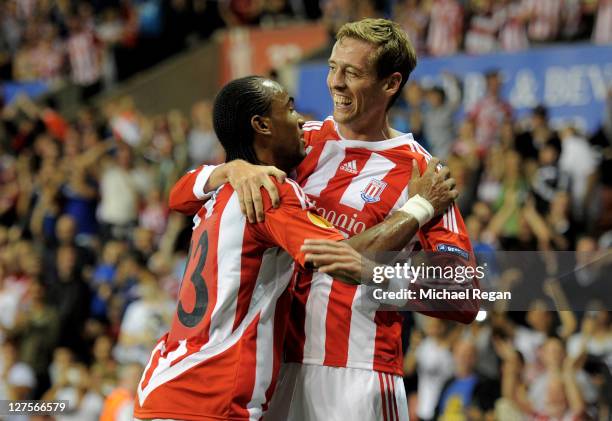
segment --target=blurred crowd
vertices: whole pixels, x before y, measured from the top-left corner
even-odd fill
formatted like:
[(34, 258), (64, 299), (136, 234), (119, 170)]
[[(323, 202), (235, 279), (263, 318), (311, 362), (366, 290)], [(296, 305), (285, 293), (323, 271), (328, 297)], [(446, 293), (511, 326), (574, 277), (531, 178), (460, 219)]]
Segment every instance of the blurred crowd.
[[(169, 326), (185, 262), (191, 228), (189, 219), (167, 211), (167, 196), (174, 181), (187, 170), (203, 163), (223, 162), (223, 155), (212, 128), (210, 102), (195, 103), (189, 117), (175, 110), (159, 116), (142, 116), (128, 96), (96, 109), (85, 106), (70, 121), (57, 111), (52, 101), (37, 105), (23, 96), (2, 111), (0, 161), (0, 398), (52, 398), (69, 400), (75, 411), (56, 419), (94, 420), (109, 407), (130, 409), (138, 377), (157, 339)], [(525, 285), (529, 312), (512, 312), (507, 308), (495, 308), (468, 328), (406, 313), (406, 383), (413, 414), (421, 419), (459, 419), (538, 420), (603, 418), (610, 415), (612, 352), (612, 323), (605, 303), (592, 298), (604, 298), (610, 263), (612, 191), (612, 91), (598, 132), (588, 136), (572, 126), (551, 128), (546, 109), (538, 106), (524, 122), (514, 119), (512, 109), (499, 94), (499, 74), (487, 73), (487, 94), (456, 124), (454, 117), (462, 86), (455, 79), (455, 91), (409, 83), (391, 115), (396, 128), (411, 132), (449, 165), (461, 192), (459, 201), (475, 250), (480, 253), (496, 250), (549, 251), (580, 250), (584, 261), (577, 261), (572, 281), (584, 303), (568, 300), (567, 280), (550, 280), (538, 295), (533, 286)], [(499, 276), (509, 286), (524, 283), (521, 273), (509, 271)]]
[(612, 43), (612, 0), (400, 0), (223, 0), (102, 0), (92, 1), (62, 0), (2, 0), (0, 6), (0, 80), (28, 81), (39, 80), (58, 86), (68, 80), (81, 89), (81, 98), (87, 98), (123, 79), (146, 68), (225, 27), (248, 26), (278, 26), (306, 20), (321, 20), (333, 35), (344, 22), (365, 17), (386, 17), (394, 19), (405, 28), (420, 55), (444, 56), (463, 51), (472, 54), (481, 54), (500, 50), (515, 51), (546, 43), (588, 40), (600, 44)]
[(166, 201), (170, 187), (187, 168), (203, 162), (216, 163), (223, 161), (223, 154), (212, 129), (210, 103), (204, 102), (194, 104), (190, 117), (175, 111), (149, 118), (140, 114), (127, 97), (98, 110), (82, 108), (74, 120), (68, 121), (55, 110), (52, 103), (38, 105), (22, 97), (2, 110), (0, 134), (0, 325), (0, 399), (41, 398), (67, 399), (77, 408), (74, 413), (56, 419), (97, 420), (105, 398), (115, 391), (119, 401), (131, 401), (141, 371), (156, 341), (167, 328), (173, 314), (191, 231), (188, 221), (178, 214), (169, 215)]
[[(491, 271), (486, 283), (496, 282), (495, 289), (514, 291), (511, 303), (493, 305), (470, 326), (465, 327), (407, 313), (404, 343), (406, 347), (405, 368), (412, 417), (423, 420), (578, 420), (587, 419), (608, 420), (612, 415), (612, 327), (609, 274), (612, 266), (612, 90), (609, 91), (599, 130), (589, 134), (569, 124), (552, 127), (546, 107), (538, 106), (525, 118), (517, 119), (512, 108), (500, 94), (501, 76), (496, 70), (486, 73), (486, 93), (458, 121), (456, 117), (461, 101), (462, 84), (450, 74), (443, 74), (444, 86), (425, 86), (409, 81), (398, 104), (391, 111), (392, 125), (403, 131), (409, 131), (435, 155), (444, 160), (457, 180), (460, 192), (459, 202), (475, 251), (482, 260), (506, 267)], [(493, 254), (495, 250), (512, 251), (502, 256)]]
[[(59, 420), (95, 420), (113, 411), (128, 417), (138, 377), (157, 339), (168, 328), (185, 264), (191, 229), (189, 218), (168, 212), (167, 199), (171, 186), (185, 171), (200, 164), (222, 162), (224, 158), (212, 128), (210, 102), (195, 103), (189, 116), (177, 111), (145, 117), (126, 96), (98, 108), (84, 106), (70, 119), (60, 113), (52, 100), (37, 104), (22, 96), (1, 110), (0, 142), (0, 399), (37, 398), (70, 400), (73, 412), (55, 418)], [(476, 251), (581, 251), (572, 280), (550, 279), (537, 298), (535, 292), (526, 312), (510, 312), (508, 308), (493, 308), (468, 328), (406, 313), (406, 385), (413, 414), (421, 419), (574, 420), (611, 416), (612, 321), (606, 304), (590, 298), (603, 297), (610, 269), (609, 250), (612, 243), (612, 91), (608, 95), (599, 130), (589, 135), (572, 126), (552, 127), (546, 108), (536, 107), (528, 118), (519, 120), (500, 93), (500, 75), (493, 70), (486, 75), (487, 92), (458, 122), (456, 118), (462, 87), (456, 79), (444, 88), (409, 81), (397, 106), (391, 110), (392, 126), (411, 133), (433, 153), (447, 163), (460, 188), (459, 204)], [(510, 271), (501, 275), (503, 283), (520, 287), (522, 274)], [(570, 282), (587, 302), (575, 306), (566, 284)]]
[(507, 421), (530, 420), (610, 420), (612, 405), (612, 342), (611, 319), (608, 310), (594, 304), (584, 313), (578, 326), (572, 313), (567, 311), (551, 312), (540, 302), (534, 302), (529, 311), (522, 313), (491, 312), (484, 320), (480, 318), (469, 327), (418, 315), (406, 323), (409, 341), (404, 360), (405, 380), (411, 418), (415, 420), (484, 420)]

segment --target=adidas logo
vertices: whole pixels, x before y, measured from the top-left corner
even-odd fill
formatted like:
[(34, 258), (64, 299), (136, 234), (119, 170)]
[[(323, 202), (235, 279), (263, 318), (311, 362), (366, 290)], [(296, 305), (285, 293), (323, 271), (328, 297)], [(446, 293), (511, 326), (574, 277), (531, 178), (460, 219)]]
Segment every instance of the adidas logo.
[(342, 170), (352, 174), (358, 174), (356, 162), (357, 161), (353, 160), (352, 161), (346, 162), (341, 165), (340, 168)]

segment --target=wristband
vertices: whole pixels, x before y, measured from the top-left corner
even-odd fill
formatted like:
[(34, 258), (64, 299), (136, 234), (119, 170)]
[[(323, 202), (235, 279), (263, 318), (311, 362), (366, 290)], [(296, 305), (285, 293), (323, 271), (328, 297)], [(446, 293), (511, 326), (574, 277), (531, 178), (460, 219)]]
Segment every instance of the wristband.
[(432, 219), (434, 215), (434, 209), (430, 202), (424, 198), (417, 194), (412, 197), (400, 208), (398, 210), (406, 213), (414, 217), (418, 221), (419, 227), (421, 227)]

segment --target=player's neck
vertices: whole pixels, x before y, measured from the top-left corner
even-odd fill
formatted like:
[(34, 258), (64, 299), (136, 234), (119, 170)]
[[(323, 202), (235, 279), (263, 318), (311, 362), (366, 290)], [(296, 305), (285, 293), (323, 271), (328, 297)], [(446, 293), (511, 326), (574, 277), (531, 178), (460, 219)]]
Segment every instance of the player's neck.
[(263, 165), (274, 166), (283, 171), (288, 172), (292, 171), (293, 168), (286, 160), (275, 157), (274, 153), (271, 149), (255, 146), (255, 151), (258, 161)]
[(342, 138), (350, 140), (371, 141), (380, 141), (390, 139), (401, 135), (401, 133), (390, 127), (386, 119), (382, 124), (374, 125), (369, 124), (361, 126), (342, 124), (339, 123), (337, 126), (339, 134)]

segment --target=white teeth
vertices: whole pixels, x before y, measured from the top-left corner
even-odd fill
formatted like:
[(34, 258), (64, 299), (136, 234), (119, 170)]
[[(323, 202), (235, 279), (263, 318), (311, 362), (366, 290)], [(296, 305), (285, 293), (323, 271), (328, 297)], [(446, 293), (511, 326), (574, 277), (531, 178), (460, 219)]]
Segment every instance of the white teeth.
[(351, 99), (350, 98), (338, 95), (334, 95), (334, 101), (336, 105), (348, 105), (352, 103)]

